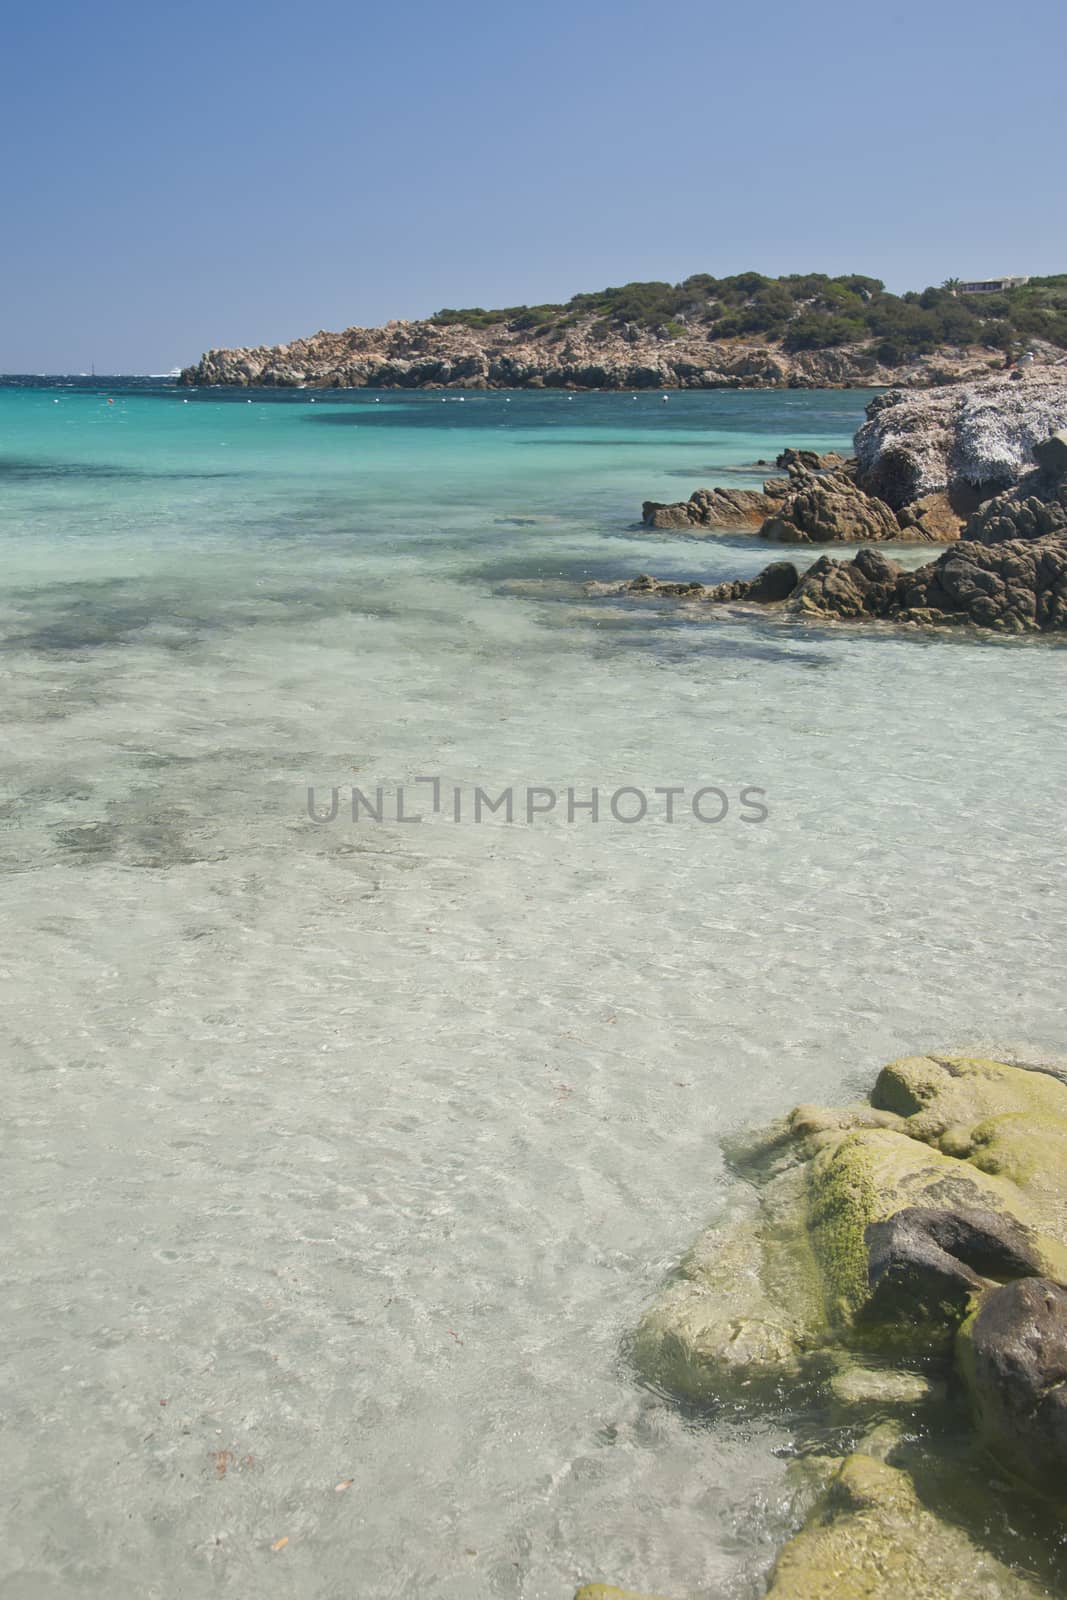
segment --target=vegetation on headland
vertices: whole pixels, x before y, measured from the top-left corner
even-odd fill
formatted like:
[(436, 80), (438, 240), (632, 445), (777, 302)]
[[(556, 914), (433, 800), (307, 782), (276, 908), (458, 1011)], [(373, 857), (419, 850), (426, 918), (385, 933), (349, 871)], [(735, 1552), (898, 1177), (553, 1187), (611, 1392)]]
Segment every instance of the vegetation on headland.
[(1002, 351), (1033, 337), (1067, 349), (1067, 274), (1032, 278), (1025, 285), (996, 294), (960, 295), (954, 282), (898, 296), (888, 291), (881, 280), (861, 275), (796, 274), (775, 278), (748, 272), (721, 278), (697, 273), (674, 285), (664, 282), (637, 282), (573, 296), (567, 303), (487, 309), (480, 307), (441, 310), (428, 320), (440, 326), (457, 325), (483, 329), (500, 326), (550, 340), (563, 336), (581, 320), (591, 317), (606, 337), (630, 326), (678, 339), (703, 329), (711, 342), (752, 335), (780, 342), (789, 351), (826, 349), (875, 340), (878, 359), (890, 365), (947, 345), (980, 346)]

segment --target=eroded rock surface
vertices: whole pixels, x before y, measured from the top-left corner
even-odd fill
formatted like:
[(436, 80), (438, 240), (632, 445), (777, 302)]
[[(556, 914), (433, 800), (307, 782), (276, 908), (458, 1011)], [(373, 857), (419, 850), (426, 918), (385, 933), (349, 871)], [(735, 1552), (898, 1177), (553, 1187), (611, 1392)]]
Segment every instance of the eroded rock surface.
[(860, 486), (897, 509), (930, 494), (968, 485), (990, 493), (1008, 487), (1035, 465), (1035, 450), (1067, 424), (1067, 376), (1054, 371), (1019, 378), (991, 377), (977, 384), (957, 384), (921, 390), (892, 390), (869, 403), (866, 422), (855, 436)]
[(885, 503), (866, 494), (846, 475), (838, 474), (830, 478), (814, 477), (798, 481), (799, 485), (764, 522), (760, 530), (762, 537), (789, 543), (858, 543), (883, 540), (901, 540), (903, 533), (896, 515)]

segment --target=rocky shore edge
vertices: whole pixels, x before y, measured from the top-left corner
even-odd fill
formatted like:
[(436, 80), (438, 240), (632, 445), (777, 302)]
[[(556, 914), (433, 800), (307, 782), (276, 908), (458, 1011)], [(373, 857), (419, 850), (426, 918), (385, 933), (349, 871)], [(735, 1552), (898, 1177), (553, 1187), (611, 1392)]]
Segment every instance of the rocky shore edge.
[[(181, 371), (178, 383), (190, 387), (361, 389), (572, 390), (881, 388), (898, 384), (920, 387), (974, 380), (1004, 367), (1004, 355), (982, 346), (944, 344), (934, 349), (887, 359), (875, 340), (822, 348), (787, 349), (781, 339), (758, 336), (711, 337), (705, 324), (651, 328), (633, 322), (611, 327), (591, 313), (567, 318), (555, 330), (531, 330), (522, 319), (479, 327), (457, 322), (394, 320), (380, 327), (352, 327), (339, 332), (326, 331), (274, 346), (213, 348)], [(1030, 348), (1043, 367), (1067, 361), (1063, 350), (1040, 339), (1030, 339)]]
[(837, 622), (875, 620), (910, 626), (972, 625), (1005, 633), (1067, 631), (1067, 381), (1027, 377), (922, 393), (895, 391), (871, 401), (851, 459), (790, 449), (777, 458), (787, 476), (766, 481), (763, 492), (703, 489), (676, 505), (645, 502), (644, 523), (658, 529), (729, 531), (758, 528), (761, 537), (794, 544), (924, 541), (950, 544), (940, 558), (910, 571), (875, 548), (865, 548), (849, 561), (821, 557), (804, 570), (786, 559), (773, 562), (754, 578), (717, 583), (662, 581), (646, 573), (616, 585), (590, 585), (590, 592), (673, 599), (700, 604), (746, 603), (777, 608), (786, 617)]
[[(782, 1122), (727, 1152), (740, 1184), (731, 1214), (702, 1234), (635, 1331), (631, 1359), (646, 1382), (687, 1405), (728, 1404), (736, 1411), (819, 1416), (809, 1438), (798, 1438), (793, 1470), (807, 1492), (807, 1514), (774, 1563), (766, 1600), (965, 1600), (1040, 1600), (1060, 1587), (1067, 1497), (1067, 1078), (1057, 1069), (980, 1058), (933, 1055), (902, 1059), (882, 1068), (866, 1101), (839, 1109), (799, 1106)], [(624, 1600), (629, 1592), (593, 1583), (578, 1590), (578, 1600)]]

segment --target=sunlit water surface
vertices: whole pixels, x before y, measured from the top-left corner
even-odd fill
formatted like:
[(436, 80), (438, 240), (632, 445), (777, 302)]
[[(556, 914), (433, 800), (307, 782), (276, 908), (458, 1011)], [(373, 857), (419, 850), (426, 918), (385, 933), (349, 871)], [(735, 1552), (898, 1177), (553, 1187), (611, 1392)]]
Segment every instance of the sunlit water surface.
[[(118, 385), (110, 391), (48, 386), (0, 390), (2, 793), (5, 1207), (2, 1384), (9, 1515), (0, 1548), (4, 1600), (228, 1596), (558, 1600), (596, 1577), (670, 1595), (750, 1600), (791, 1520), (789, 1420), (689, 1416), (636, 1381), (625, 1339), (671, 1265), (729, 1192), (718, 1140), (805, 1101), (854, 1095), (896, 1054), (991, 1041), (1062, 1050), (1067, 654), (1052, 647), (792, 626), (590, 597), (584, 583), (638, 573), (719, 578), (752, 573), (774, 552), (750, 536), (700, 542), (638, 528), (641, 500), (682, 498), (703, 482), (754, 486), (784, 444), (846, 445), (865, 394), (536, 395), (222, 396)], [(450, 792), (513, 785), (612, 793), (621, 786), (766, 790), (767, 821), (702, 824), (685, 808), (626, 825), (603, 813), (452, 821)], [(386, 820), (350, 822), (350, 785), (384, 790)], [(309, 820), (306, 789), (342, 791), (334, 823)], [(391, 821), (400, 783), (418, 823)], [(430, 808), (427, 775), (442, 778), (442, 810)]]

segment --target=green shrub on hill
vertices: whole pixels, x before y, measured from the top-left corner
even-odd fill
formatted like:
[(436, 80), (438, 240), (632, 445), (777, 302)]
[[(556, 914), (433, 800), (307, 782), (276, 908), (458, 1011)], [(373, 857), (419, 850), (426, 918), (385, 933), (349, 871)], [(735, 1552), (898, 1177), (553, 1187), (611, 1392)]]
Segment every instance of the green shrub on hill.
[(1039, 337), (1067, 349), (1067, 274), (1032, 279), (1024, 286), (994, 295), (960, 295), (957, 280), (898, 296), (887, 291), (881, 280), (861, 274), (793, 274), (774, 280), (754, 271), (719, 278), (699, 272), (674, 285), (661, 281), (636, 282), (573, 296), (566, 304), (440, 310), (429, 320), (440, 326), (463, 325), (478, 329), (500, 325), (538, 337), (590, 320), (598, 338), (632, 325), (650, 332), (663, 328), (672, 339), (701, 335), (713, 341), (752, 335), (780, 341), (790, 350), (813, 350), (869, 340), (886, 361), (903, 361), (945, 345), (973, 345), (1001, 351), (1013, 342)]

